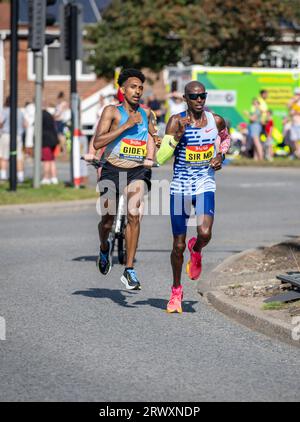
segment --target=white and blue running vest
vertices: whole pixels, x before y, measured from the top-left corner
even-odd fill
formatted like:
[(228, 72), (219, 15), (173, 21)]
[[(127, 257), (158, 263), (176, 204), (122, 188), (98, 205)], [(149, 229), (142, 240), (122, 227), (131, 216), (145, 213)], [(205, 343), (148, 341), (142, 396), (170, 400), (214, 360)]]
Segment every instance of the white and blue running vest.
[[(184, 134), (175, 150), (175, 158), (173, 179), (171, 183), (170, 190), (171, 195), (179, 194), (184, 195), (197, 195), (206, 192), (215, 192), (216, 188), (215, 179), (215, 172), (208, 164), (209, 160), (217, 155), (216, 144), (216, 140), (218, 135), (218, 131), (215, 120), (212, 113), (205, 111), (207, 121), (207, 125), (202, 128), (198, 128), (191, 125), (187, 126)], [(190, 155), (187, 153), (191, 150), (199, 150), (201, 159), (207, 158), (207, 162), (202, 165), (195, 165), (187, 160)], [(180, 117), (186, 117), (186, 112), (182, 112)], [(194, 153), (193, 157), (197, 157), (197, 153)], [(207, 155), (205, 151), (213, 155)]]

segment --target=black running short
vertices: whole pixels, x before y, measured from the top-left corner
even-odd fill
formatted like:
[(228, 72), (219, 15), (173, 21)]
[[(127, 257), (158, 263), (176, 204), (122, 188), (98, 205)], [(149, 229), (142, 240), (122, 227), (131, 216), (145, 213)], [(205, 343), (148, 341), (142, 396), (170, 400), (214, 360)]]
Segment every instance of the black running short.
[(118, 199), (119, 196), (123, 194), (125, 188), (131, 183), (138, 180), (143, 180), (146, 184), (149, 192), (151, 189), (151, 184), (152, 170), (141, 166), (136, 167), (127, 169), (114, 166), (108, 162), (103, 165), (101, 176), (99, 182), (99, 186), (100, 196), (105, 195), (109, 198), (114, 199)]

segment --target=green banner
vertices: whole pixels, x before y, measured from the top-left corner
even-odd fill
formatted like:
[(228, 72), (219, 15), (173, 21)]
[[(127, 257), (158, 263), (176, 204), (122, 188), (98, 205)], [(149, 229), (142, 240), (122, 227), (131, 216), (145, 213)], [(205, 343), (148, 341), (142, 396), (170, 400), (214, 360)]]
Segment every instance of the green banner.
[(204, 84), (209, 94), (207, 100), (207, 105), (211, 110), (225, 118), (229, 122), (232, 127), (236, 127), (243, 122), (248, 122), (247, 112), (251, 111), (252, 100), (259, 95), (259, 92), (264, 89), (268, 91), (268, 97), (267, 101), (269, 109), (273, 111), (273, 118), (276, 128), (281, 131), (282, 127), (282, 119), (288, 115), (287, 104), (293, 96), (295, 88), (300, 86), (300, 71), (295, 70), (239, 69), (205, 68), (198, 68), (195, 66), (192, 73), (192, 79), (197, 80)]

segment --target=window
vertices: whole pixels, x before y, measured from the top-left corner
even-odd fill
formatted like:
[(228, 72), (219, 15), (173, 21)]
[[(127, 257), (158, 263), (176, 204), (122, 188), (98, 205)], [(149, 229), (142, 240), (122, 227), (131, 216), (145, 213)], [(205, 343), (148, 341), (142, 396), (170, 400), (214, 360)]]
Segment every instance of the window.
[(70, 69), (70, 65), (68, 61), (64, 60), (61, 53), (60, 48), (54, 47), (48, 47), (47, 68), (47, 75), (50, 76), (65, 76), (69, 75)]
[[(44, 81), (65, 81), (70, 80), (70, 62), (63, 59), (60, 48), (60, 44), (56, 44), (44, 47)], [(96, 76), (93, 72), (91, 67), (85, 61), (77, 60), (77, 81), (92, 81), (96, 80)], [(28, 80), (35, 80), (34, 58), (34, 54), (30, 51), (28, 54)], [(87, 49), (84, 53), (84, 57), (87, 58), (89, 52)]]

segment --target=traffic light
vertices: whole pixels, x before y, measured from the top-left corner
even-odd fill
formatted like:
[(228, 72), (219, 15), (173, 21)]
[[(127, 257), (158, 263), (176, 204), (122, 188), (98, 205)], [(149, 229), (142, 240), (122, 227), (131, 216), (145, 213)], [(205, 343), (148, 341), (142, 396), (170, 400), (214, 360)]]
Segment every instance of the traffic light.
[(64, 60), (70, 60), (71, 33), (71, 4), (69, 3), (70, 4), (62, 5), (61, 16), (61, 46)]
[(45, 43), (49, 44), (53, 42), (55, 38), (47, 34), (45, 34), (47, 26), (51, 26), (55, 23), (56, 19), (55, 15), (47, 10), (48, 6), (54, 5), (58, 0), (28, 0), (28, 11), (29, 31), (29, 35), (28, 40), (30, 49), (35, 52), (43, 50)]
[[(46, 27), (54, 25), (56, 21), (56, 16), (52, 13), (47, 10), (46, 11)], [(46, 3), (47, 8), (49, 6), (55, 5), (54, 4), (58, 1), (56, 0), (47, 0)]]
[(63, 53), (64, 60), (71, 60), (71, 51), (73, 47), (74, 53), (75, 59), (82, 59), (82, 8), (80, 4), (74, 3), (69, 3), (65, 5), (62, 5), (61, 14), (61, 38), (60, 40)]
[(44, 0), (28, 0), (28, 9), (29, 31), (29, 38), (28, 40), (29, 44), (29, 48), (33, 51), (40, 51), (43, 49), (45, 41), (45, 24), (46, 4)]

